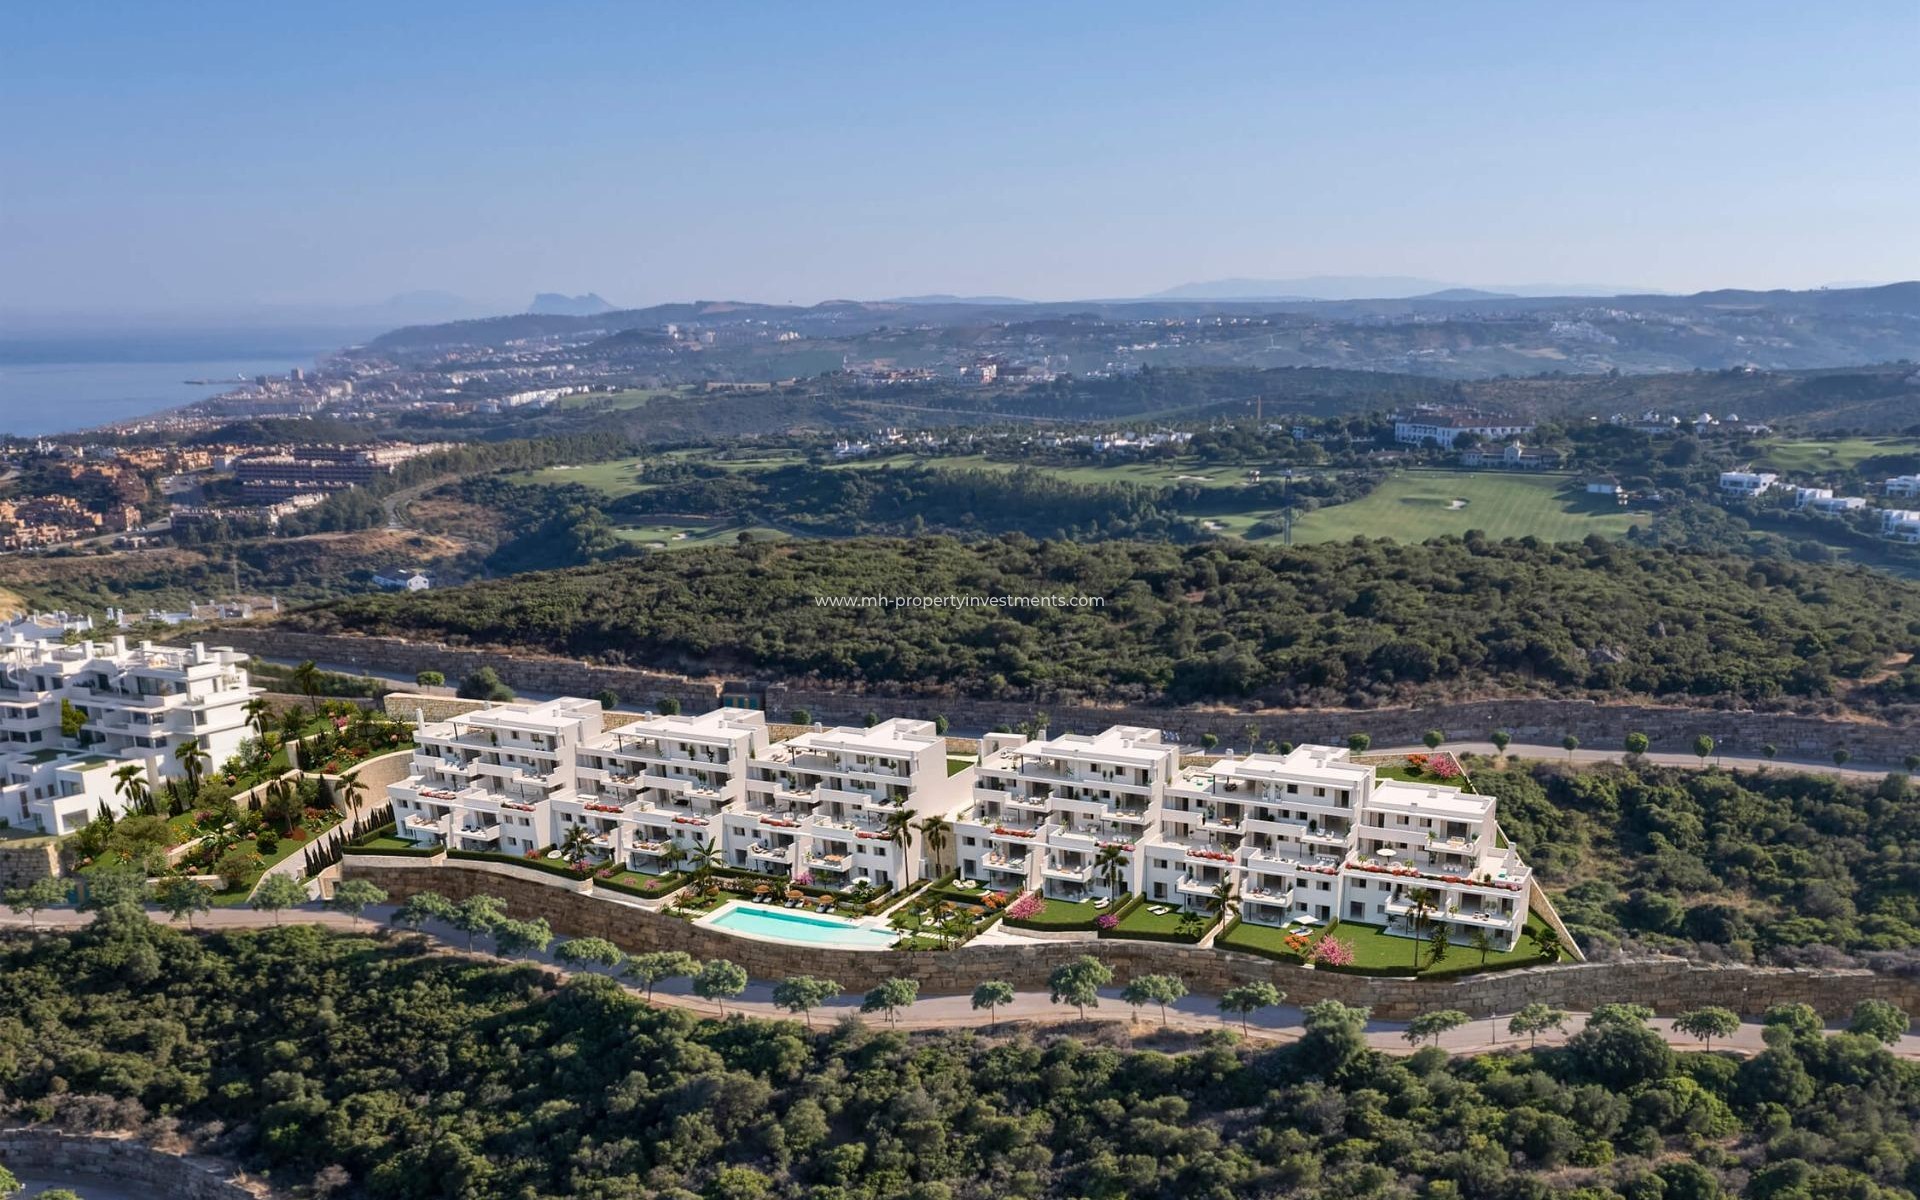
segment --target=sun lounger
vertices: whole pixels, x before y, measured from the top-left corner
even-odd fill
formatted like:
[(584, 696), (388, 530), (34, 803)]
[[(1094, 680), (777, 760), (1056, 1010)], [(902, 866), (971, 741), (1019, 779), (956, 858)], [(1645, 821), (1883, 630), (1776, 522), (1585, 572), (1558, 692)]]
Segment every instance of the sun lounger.
[(1102, 897), (1093, 901), (1095, 909), (1103, 909), (1109, 906), (1110, 902), (1108, 898)]
[(1171, 910), (1169, 906), (1161, 905), (1157, 905), (1149, 908), (1149, 913), (1156, 916), (1168, 914)]

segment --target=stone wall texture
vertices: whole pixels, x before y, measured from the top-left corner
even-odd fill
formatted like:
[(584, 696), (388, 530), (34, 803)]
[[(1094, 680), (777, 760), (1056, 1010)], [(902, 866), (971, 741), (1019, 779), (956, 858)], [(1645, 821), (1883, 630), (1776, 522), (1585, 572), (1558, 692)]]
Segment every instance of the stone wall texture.
[[(1690, 753), (1696, 735), (1710, 734), (1724, 753), (1753, 756), (1770, 743), (1787, 759), (1826, 760), (1835, 749), (1846, 748), (1859, 766), (1897, 764), (1920, 749), (1920, 727), (1816, 716), (1638, 704), (1606, 704), (1582, 700), (1510, 699), (1359, 710), (1067, 705), (946, 698), (899, 697), (808, 689), (773, 681), (766, 688), (769, 719), (783, 720), (798, 707), (822, 723), (857, 723), (865, 712), (920, 717), (944, 714), (958, 730), (983, 730), (1028, 720), (1044, 706), (1054, 732), (1088, 732), (1118, 723), (1160, 728), (1189, 739), (1213, 732), (1227, 745), (1244, 745), (1243, 726), (1257, 724), (1261, 740), (1342, 744), (1350, 733), (1367, 731), (1379, 746), (1415, 744), (1428, 729), (1439, 728), (1452, 741), (1483, 741), (1493, 729), (1506, 729), (1518, 743), (1557, 745), (1568, 732), (1593, 748), (1618, 748), (1631, 730), (1647, 733), (1656, 752)], [(629, 706), (650, 706), (672, 696), (691, 714), (718, 707), (722, 681), (565, 659), (385, 638), (304, 634), (255, 627), (224, 630), (212, 639), (261, 656), (296, 657), (411, 676), (424, 669), (442, 670), (450, 680), (483, 666), (493, 666), (506, 683), (524, 691), (588, 696), (610, 688)]]
[(1002, 979), (1024, 989), (1044, 988), (1051, 969), (1090, 952), (1112, 967), (1120, 983), (1141, 974), (1177, 973), (1194, 992), (1217, 995), (1231, 986), (1258, 980), (1273, 982), (1298, 1006), (1329, 998), (1371, 1007), (1380, 1019), (1403, 1020), (1425, 1011), (1451, 1007), (1479, 1016), (1513, 1012), (1536, 1000), (1576, 1012), (1604, 1003), (1642, 1003), (1669, 1014), (1713, 1003), (1752, 1015), (1779, 1003), (1807, 1003), (1828, 1017), (1843, 1016), (1865, 997), (1885, 999), (1920, 1017), (1920, 982), (1866, 971), (1697, 966), (1668, 958), (1510, 970), (1440, 981), (1369, 977), (1313, 970), (1228, 951), (1172, 944), (1112, 939), (965, 946), (949, 952), (853, 951), (742, 938), (648, 910), (631, 901), (592, 891), (592, 885), (500, 864), (350, 855), (343, 862), (343, 877), (371, 880), (397, 901), (423, 890), (458, 900), (478, 893), (499, 896), (517, 918), (545, 917), (560, 937), (604, 937), (631, 953), (679, 949), (702, 959), (729, 958), (763, 981), (801, 974), (830, 977), (850, 991), (864, 991), (893, 976), (917, 979), (926, 994), (966, 994), (981, 980)]
[(56, 843), (50, 839), (43, 841), (35, 840), (22, 845), (0, 845), (0, 889), (24, 886), (38, 879), (60, 874), (60, 863)]
[(131, 1192), (176, 1200), (265, 1200), (278, 1194), (263, 1184), (238, 1179), (230, 1167), (216, 1160), (183, 1156), (159, 1151), (132, 1139), (108, 1135), (81, 1135), (40, 1128), (0, 1129), (0, 1163), (21, 1174), (38, 1171), (93, 1176)]

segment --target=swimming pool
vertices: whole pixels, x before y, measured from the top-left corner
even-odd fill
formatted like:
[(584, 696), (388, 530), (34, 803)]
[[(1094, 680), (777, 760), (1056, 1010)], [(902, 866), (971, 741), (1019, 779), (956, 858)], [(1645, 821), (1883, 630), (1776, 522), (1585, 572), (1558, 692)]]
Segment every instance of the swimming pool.
[(890, 948), (899, 935), (888, 930), (867, 928), (839, 918), (806, 914), (788, 910), (736, 903), (703, 922), (732, 934), (772, 941), (868, 950)]

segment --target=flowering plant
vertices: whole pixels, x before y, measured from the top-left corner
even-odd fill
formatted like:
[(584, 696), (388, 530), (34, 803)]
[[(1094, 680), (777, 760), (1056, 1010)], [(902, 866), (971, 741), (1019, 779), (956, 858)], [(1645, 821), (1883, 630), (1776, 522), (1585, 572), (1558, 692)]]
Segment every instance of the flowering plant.
[(791, 882), (797, 886), (811, 886), (814, 882), (814, 878), (810, 872), (804, 870), (792, 875)]
[(1006, 911), (1007, 916), (1017, 920), (1030, 919), (1040, 913), (1044, 907), (1044, 902), (1038, 894), (1033, 892), (1025, 892), (1009, 905)]
[(1110, 930), (1116, 928), (1120, 922), (1119, 915), (1112, 913), (1103, 913), (1095, 920), (1096, 928), (1103, 930)]
[(1313, 946), (1309, 955), (1310, 960), (1317, 964), (1332, 966), (1349, 966), (1353, 964), (1355, 956), (1352, 944), (1330, 935), (1320, 938)]

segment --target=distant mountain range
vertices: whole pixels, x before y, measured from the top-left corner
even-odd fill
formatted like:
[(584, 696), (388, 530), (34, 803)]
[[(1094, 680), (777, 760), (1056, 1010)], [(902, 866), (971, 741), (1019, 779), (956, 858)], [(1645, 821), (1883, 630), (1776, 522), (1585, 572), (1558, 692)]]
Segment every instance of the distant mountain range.
[(1233, 278), (1184, 284), (1152, 294), (1141, 299), (1224, 300), (1295, 302), (1422, 298), (1448, 300), (1653, 294), (1645, 288), (1586, 284), (1535, 284), (1474, 286), (1414, 277), (1384, 276), (1311, 276), (1288, 279)]
[(591, 292), (576, 296), (544, 292), (536, 294), (527, 311), (531, 314), (589, 316), (616, 310), (616, 306), (596, 293)]

